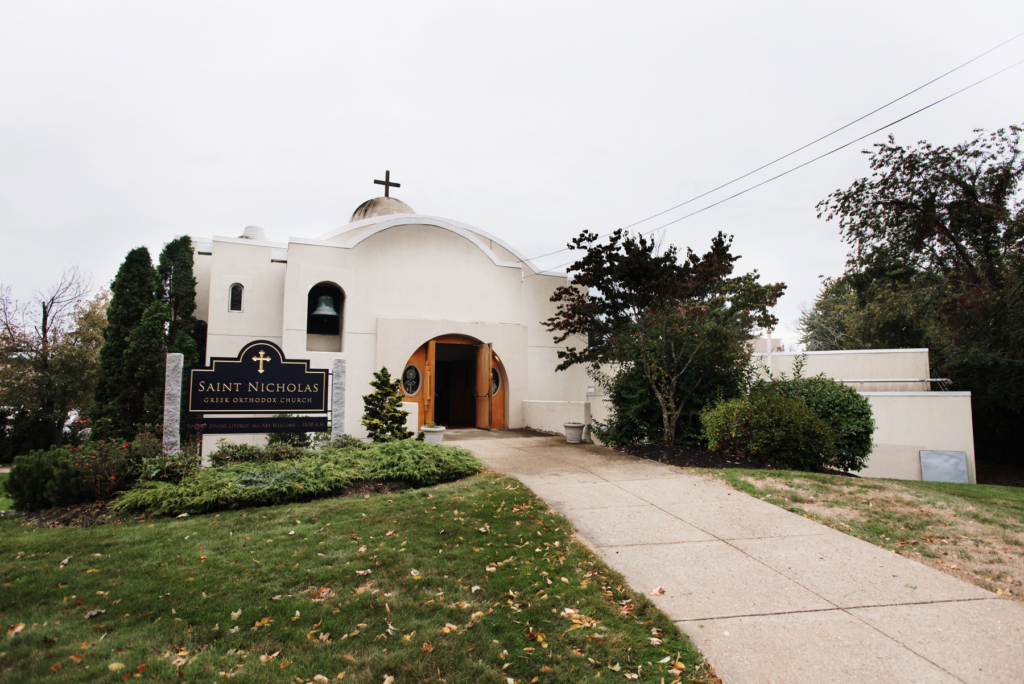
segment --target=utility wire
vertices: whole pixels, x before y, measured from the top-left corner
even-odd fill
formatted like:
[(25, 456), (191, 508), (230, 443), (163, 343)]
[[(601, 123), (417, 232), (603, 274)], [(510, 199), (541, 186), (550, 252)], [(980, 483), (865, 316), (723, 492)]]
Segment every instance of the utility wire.
[[(789, 157), (881, 111), (981, 58), (1024, 35), (1023, 31), (1001, 43), (916, 88), (856, 119), (818, 138), (740, 176), (674, 206), (621, 228), (624, 231), (682, 207), (752, 175)], [(542, 258), (566, 251), (567, 247), (548, 253), (522, 260), (518, 263)], [(599, 239), (612, 235), (612, 231), (599, 236)]]
[[(713, 203), (648, 231), (642, 231), (641, 235), (648, 234), (661, 230), (749, 192), (768, 183), (772, 182), (802, 168), (833, 154), (877, 133), (912, 117), (1013, 68), (1022, 64), (1024, 60), (1020, 60), (988, 76), (958, 90), (934, 102), (844, 144), (741, 191)], [(557, 269), (575, 263), (576, 259), (552, 268)], [(532, 277), (543, 273), (535, 273), (524, 277)], [(611, 232), (598, 237), (607, 237)]]

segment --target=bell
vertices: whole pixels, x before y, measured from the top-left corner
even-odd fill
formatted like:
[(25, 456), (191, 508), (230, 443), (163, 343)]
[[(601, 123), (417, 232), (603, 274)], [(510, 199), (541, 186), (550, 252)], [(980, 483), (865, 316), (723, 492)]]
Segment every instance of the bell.
[(334, 308), (333, 303), (333, 298), (329, 295), (324, 295), (319, 297), (317, 308), (312, 312), (311, 316), (322, 317), (338, 317), (338, 314)]

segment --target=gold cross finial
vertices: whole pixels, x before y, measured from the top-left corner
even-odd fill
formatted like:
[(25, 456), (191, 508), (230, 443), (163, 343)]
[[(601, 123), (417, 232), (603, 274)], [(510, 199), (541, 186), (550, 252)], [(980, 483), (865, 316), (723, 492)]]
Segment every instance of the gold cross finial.
[(264, 373), (263, 363), (268, 362), (273, 359), (265, 355), (264, 351), (260, 349), (259, 355), (252, 357), (252, 360), (259, 363), (258, 373)]

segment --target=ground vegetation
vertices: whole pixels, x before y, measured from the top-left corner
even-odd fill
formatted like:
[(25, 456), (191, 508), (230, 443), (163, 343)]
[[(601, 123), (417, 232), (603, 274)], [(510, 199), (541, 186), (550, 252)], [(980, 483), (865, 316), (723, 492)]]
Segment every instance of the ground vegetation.
[(50, 678), (86, 682), (137, 674), (160, 680), (300, 681), (393, 682), (576, 682), (601, 677), (627, 681), (718, 681), (674, 623), (573, 537), (572, 526), (515, 480), (488, 474), (457, 482), (385, 495), (317, 501), (180, 518), (149, 519), (82, 529), (33, 529), (17, 519), (0, 519), (0, 581), (9, 600), (3, 611), (5, 643), (0, 660), (0, 680), (16, 683)]

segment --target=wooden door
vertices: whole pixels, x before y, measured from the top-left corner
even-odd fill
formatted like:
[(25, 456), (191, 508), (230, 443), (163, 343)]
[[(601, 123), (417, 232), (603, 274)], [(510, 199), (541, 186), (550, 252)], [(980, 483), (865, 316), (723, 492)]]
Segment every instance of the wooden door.
[(491, 377), (492, 355), (492, 345), (488, 343), (477, 346), (476, 374), (476, 427), (490, 430), (492, 423), (491, 398)]
[(425, 370), (424, 403), (423, 424), (433, 424), (435, 419), (436, 389), (436, 342), (432, 340), (427, 343)]

